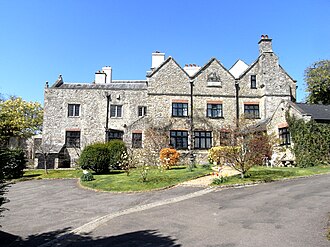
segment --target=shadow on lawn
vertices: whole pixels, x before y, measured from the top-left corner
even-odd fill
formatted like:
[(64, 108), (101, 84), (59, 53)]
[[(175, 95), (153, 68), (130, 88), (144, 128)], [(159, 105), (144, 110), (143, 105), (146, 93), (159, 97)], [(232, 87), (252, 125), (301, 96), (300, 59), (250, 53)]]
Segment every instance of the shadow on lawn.
[[(88, 234), (83, 235), (79, 235), (69, 232), (72, 228), (66, 228), (58, 230), (44, 233), (42, 233), (28, 236), (26, 239), (4, 232), (0, 231), (0, 246), (8, 246), (12, 247), (23, 246), (38, 246), (57, 239), (58, 238), (61, 240), (46, 246), (71, 246), (69, 247), (78, 246), (110, 246), (114, 247), (131, 246), (149, 246), (172, 247), (180, 247), (181, 245), (175, 243), (177, 239), (174, 239), (169, 236), (165, 236), (161, 234), (156, 230), (145, 230), (132, 232), (119, 235), (115, 236), (105, 237), (98, 237), (94, 238)], [(66, 236), (66, 239), (61, 239), (60, 235), (61, 236)]]

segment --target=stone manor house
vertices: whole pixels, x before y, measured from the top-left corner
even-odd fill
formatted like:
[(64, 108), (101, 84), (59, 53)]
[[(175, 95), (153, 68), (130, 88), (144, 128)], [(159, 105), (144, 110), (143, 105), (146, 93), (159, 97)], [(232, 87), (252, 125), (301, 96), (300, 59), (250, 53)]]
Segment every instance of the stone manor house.
[(273, 123), (268, 129), (278, 131), (277, 135), (282, 138), (286, 138), (287, 130), (287, 125), (274, 121), (273, 117), (279, 105), (285, 102), (296, 102), (296, 81), (280, 66), (278, 56), (273, 52), (271, 39), (266, 35), (262, 35), (259, 43), (259, 56), (250, 66), (239, 59), (230, 69), (225, 68), (217, 58), (212, 58), (202, 67), (192, 64), (182, 67), (171, 57), (166, 58), (164, 53), (156, 52), (152, 53), (152, 63), (151, 70), (147, 72), (146, 80), (112, 80), (112, 67), (105, 67), (95, 73), (95, 81), (88, 83), (76, 83), (64, 82), (62, 76), (51, 86), (46, 85), (44, 99), (44, 116), (43, 139), (44, 145), (49, 147), (54, 158), (52, 166), (57, 167), (68, 167), (73, 166), (79, 152), (84, 146), (94, 142), (99, 142), (115, 139), (123, 139), (130, 148), (143, 148), (145, 137), (145, 131), (149, 128), (165, 129), (169, 139), (169, 144), (185, 154), (191, 147), (200, 159), (206, 161), (207, 149), (213, 146), (224, 145), (226, 141), (228, 129), (236, 126), (240, 118), (248, 119), (254, 123)]

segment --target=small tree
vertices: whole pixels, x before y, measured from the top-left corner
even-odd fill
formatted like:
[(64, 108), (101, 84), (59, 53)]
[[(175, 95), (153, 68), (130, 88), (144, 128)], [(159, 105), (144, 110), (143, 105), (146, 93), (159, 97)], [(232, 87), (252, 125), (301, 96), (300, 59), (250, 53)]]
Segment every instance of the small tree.
[(51, 138), (47, 137), (45, 138), (43, 138), (42, 142), (38, 143), (35, 147), (35, 152), (41, 156), (43, 160), (44, 170), (45, 174), (48, 174), (48, 163), (50, 154), (54, 152), (55, 144)]
[(3, 143), (7, 143), (10, 137), (14, 137), (27, 138), (41, 131), (43, 118), (43, 110), (40, 103), (34, 102), (26, 102), (20, 98), (12, 97), (9, 99), (4, 101), (0, 101), (0, 139)]
[(231, 167), (237, 171), (241, 174), (241, 178), (244, 178), (249, 169), (253, 166), (262, 164), (264, 157), (271, 157), (271, 149), (272, 147), (269, 136), (263, 133), (256, 133), (243, 136), (237, 132), (235, 135), (231, 135), (236, 139), (232, 142), (237, 144), (230, 146), (224, 146), (214, 147), (209, 150), (209, 160), (218, 164), (219, 165), (227, 165)]

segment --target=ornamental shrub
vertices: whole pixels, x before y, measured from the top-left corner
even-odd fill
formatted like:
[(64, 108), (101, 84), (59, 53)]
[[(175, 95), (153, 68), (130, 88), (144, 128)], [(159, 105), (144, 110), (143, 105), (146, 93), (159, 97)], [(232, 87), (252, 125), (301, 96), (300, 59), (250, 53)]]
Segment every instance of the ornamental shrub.
[(92, 174), (92, 173), (89, 172), (84, 170), (84, 172), (80, 179), (82, 180), (80, 181), (90, 181), (94, 180), (94, 178)]
[(96, 143), (86, 146), (83, 150), (81, 154), (78, 162), (82, 169), (91, 170), (97, 173), (107, 173), (113, 169), (120, 169), (120, 166), (118, 164), (121, 158), (122, 152), (126, 151), (126, 147), (123, 141), (119, 140), (112, 140), (106, 143)]
[(162, 166), (166, 169), (171, 169), (169, 168), (177, 164), (179, 159), (180, 154), (173, 148), (162, 148), (160, 152), (160, 161)]
[(26, 163), (26, 160), (24, 152), (22, 149), (14, 149), (2, 148), (4, 149), (0, 149), (0, 161), (1, 161), (0, 165), (0, 169), (2, 172), (5, 179), (12, 179), (19, 178), (23, 176)]
[(88, 170), (92, 170), (97, 173), (108, 173), (109, 171), (109, 167), (110, 159), (109, 150), (106, 144), (104, 143), (95, 143), (87, 146), (83, 149), (78, 162), (82, 169)]
[(120, 165), (119, 164), (121, 160), (123, 152), (127, 153), (127, 149), (124, 142), (121, 140), (110, 140), (109, 142), (105, 143), (109, 153), (109, 169), (121, 169)]

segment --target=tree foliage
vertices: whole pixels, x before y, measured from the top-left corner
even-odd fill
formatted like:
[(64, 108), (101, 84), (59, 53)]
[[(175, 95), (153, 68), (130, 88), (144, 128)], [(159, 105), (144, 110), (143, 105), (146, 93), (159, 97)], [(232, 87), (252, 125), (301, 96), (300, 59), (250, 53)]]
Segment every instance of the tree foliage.
[(25, 101), (21, 98), (12, 97), (9, 99), (4, 101), (0, 101), (0, 138), (2, 141), (7, 140), (11, 137), (20, 137), (25, 138), (31, 136), (42, 129), (43, 114), (43, 110), (41, 105), (37, 102), (29, 102)]
[(317, 123), (313, 120), (306, 122), (302, 119), (297, 119), (287, 114), (286, 117), (287, 121), (289, 124), (289, 129), (293, 143), (292, 149), (296, 159), (297, 166), (302, 167), (307, 167), (321, 165), (329, 165), (330, 161), (330, 124)]
[(312, 103), (316, 104), (319, 103), (326, 104), (330, 104), (330, 60), (322, 60), (314, 63), (309, 67), (305, 70), (305, 81), (307, 85), (307, 90), (306, 90), (309, 94), (307, 99), (308, 103)]

